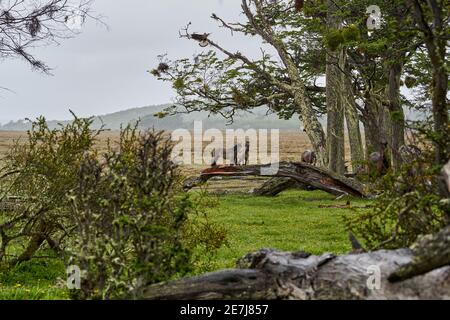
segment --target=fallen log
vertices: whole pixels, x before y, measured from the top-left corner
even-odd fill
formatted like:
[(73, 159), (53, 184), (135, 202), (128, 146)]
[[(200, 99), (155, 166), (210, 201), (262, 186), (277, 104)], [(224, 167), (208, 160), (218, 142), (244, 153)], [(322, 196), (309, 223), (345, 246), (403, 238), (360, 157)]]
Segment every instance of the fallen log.
[(389, 275), (389, 281), (394, 282), (402, 281), (420, 275), (424, 274), (430, 271), (450, 264), (450, 225), (436, 234), (421, 237), (412, 248), (413, 258), (410, 262), (402, 266)]
[[(279, 177), (290, 178), (302, 184), (312, 188), (324, 191), (337, 196), (348, 195), (359, 197), (367, 197), (369, 196), (363, 184), (355, 180), (344, 177), (325, 169), (302, 163), (282, 162), (278, 164), (239, 166), (215, 167), (207, 169), (201, 172), (200, 176), (191, 178), (185, 181), (184, 186), (184, 190), (189, 190), (196, 186), (204, 183), (213, 177), (218, 176), (256, 176)], [(270, 171), (270, 168), (277, 168), (277, 170)]]
[(272, 178), (268, 180), (261, 186), (253, 191), (253, 194), (257, 196), (275, 196), (282, 192), (286, 190), (296, 188), (294, 189), (306, 190), (310, 191), (315, 189), (312, 187), (301, 183), (294, 179), (290, 178), (281, 177), (279, 178)]
[(268, 249), (264, 249), (248, 256), (238, 262), (237, 269), (225, 270), (162, 284), (152, 285), (146, 288), (143, 293), (144, 299), (282, 299), (316, 300), (331, 299), (450, 299), (450, 266), (446, 266), (402, 282), (392, 283), (388, 281), (388, 277), (398, 266), (411, 262), (413, 255), (410, 249), (384, 250), (369, 253), (341, 255), (337, 257), (331, 254), (326, 254), (319, 256), (310, 255), (303, 252), (295, 253), (286, 253)]

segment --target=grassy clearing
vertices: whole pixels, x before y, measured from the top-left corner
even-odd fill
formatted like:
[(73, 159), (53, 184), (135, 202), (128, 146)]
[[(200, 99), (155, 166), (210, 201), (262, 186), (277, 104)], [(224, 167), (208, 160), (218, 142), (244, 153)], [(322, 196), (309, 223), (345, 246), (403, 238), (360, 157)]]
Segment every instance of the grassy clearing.
[[(228, 231), (228, 246), (221, 248), (213, 264), (216, 269), (233, 267), (237, 259), (250, 252), (263, 248), (270, 248), (288, 251), (297, 251), (302, 250), (315, 254), (330, 252), (337, 254), (348, 252), (351, 248), (342, 218), (346, 214), (353, 214), (351, 209), (318, 208), (322, 205), (328, 205), (345, 204), (348, 199), (335, 201), (335, 197), (320, 191), (308, 192), (295, 190), (284, 192), (275, 198), (269, 197), (256, 197), (249, 195), (227, 195), (218, 197), (218, 207), (211, 210), (211, 218), (225, 226)], [(367, 201), (356, 199), (351, 199), (352, 205), (365, 205)]]
[(0, 300), (60, 300), (69, 298), (68, 293), (64, 286), (65, 268), (63, 263), (60, 259), (54, 258), (43, 258), (41, 259), (36, 259), (21, 264), (8, 271), (4, 271), (0, 270)]
[[(350, 246), (342, 219), (342, 215), (353, 213), (348, 209), (318, 208), (322, 205), (329, 205), (344, 204), (347, 200), (334, 201), (334, 197), (320, 191), (310, 192), (293, 190), (285, 192), (274, 198), (266, 197), (258, 197), (242, 194), (231, 194), (217, 197), (217, 206), (210, 209), (211, 219), (225, 227), (228, 233), (228, 245), (220, 249), (215, 257), (205, 255), (196, 267), (196, 273), (200, 273), (234, 266), (237, 259), (250, 252), (263, 248), (271, 248), (288, 251), (295, 251), (302, 250), (315, 254), (320, 254), (324, 252), (332, 252), (338, 254), (350, 251)], [(28, 300), (39, 299), (49, 300), (54, 299), (68, 299), (68, 294), (64, 287), (65, 272), (63, 262), (57, 259), (36, 259), (20, 265), (7, 272), (0, 270), (0, 299), (24, 299)], [(351, 199), (352, 205), (362, 205), (368, 202), (358, 199)]]

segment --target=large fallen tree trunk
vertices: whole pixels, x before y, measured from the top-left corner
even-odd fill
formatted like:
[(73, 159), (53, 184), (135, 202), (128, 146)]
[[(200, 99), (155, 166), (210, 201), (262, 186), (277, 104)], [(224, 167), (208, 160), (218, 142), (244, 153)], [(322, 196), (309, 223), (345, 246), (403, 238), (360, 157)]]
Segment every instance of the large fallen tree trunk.
[(272, 178), (263, 183), (259, 188), (254, 189), (253, 194), (259, 196), (275, 196), (284, 191), (289, 189), (293, 189), (308, 190), (308, 191), (315, 190), (314, 188), (291, 178), (281, 177), (279, 178)]
[[(195, 177), (187, 180), (184, 185), (185, 190), (188, 190), (203, 183), (216, 176), (256, 176), (279, 177), (291, 178), (297, 181), (301, 184), (308, 186), (312, 188), (322, 190), (337, 196), (346, 195), (350, 195), (358, 197), (367, 197), (368, 195), (363, 185), (357, 181), (336, 174), (328, 170), (299, 162), (299, 163), (282, 162), (278, 164), (241, 166), (215, 167), (204, 170), (199, 177)], [(278, 170), (272, 171), (268, 168), (278, 168)]]
[(450, 299), (450, 266), (443, 267), (405, 281), (393, 283), (388, 281), (388, 276), (401, 265), (410, 263), (413, 258), (413, 252), (408, 249), (403, 249), (391, 251), (383, 250), (371, 253), (351, 254), (336, 257), (331, 254), (326, 254), (319, 256), (314, 256), (303, 253), (285, 253), (266, 249), (247, 256), (238, 263), (238, 268), (211, 273), (200, 276), (167, 283), (149, 286), (144, 292), (144, 299), (298, 299), (302, 300), (331, 299)]
[(414, 255), (413, 260), (399, 268), (389, 276), (389, 280), (393, 282), (400, 281), (424, 274), (430, 271), (443, 266), (450, 265), (450, 225), (434, 235), (431, 235), (420, 238), (418, 242), (412, 248)]

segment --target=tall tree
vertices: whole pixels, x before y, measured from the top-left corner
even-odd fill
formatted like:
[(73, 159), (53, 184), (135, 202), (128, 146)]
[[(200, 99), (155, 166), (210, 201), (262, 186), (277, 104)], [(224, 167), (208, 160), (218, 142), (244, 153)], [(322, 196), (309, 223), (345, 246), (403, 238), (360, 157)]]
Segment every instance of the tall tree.
[(450, 147), (449, 104), (447, 99), (448, 85), (448, 67), (446, 59), (447, 55), (447, 47), (449, 39), (450, 29), (449, 23), (450, 15), (450, 5), (448, 1), (429, 0), (425, 1), (413, 0), (406, 0), (409, 6), (415, 23), (423, 38), (428, 54), (429, 61), (431, 62), (432, 80), (430, 87), (432, 94), (431, 98), (432, 102), (432, 110), (434, 122), (434, 134), (436, 164), (444, 165), (450, 157)]
[[(327, 116), (327, 141), (329, 164), (328, 166), (330, 170), (343, 175), (345, 171), (345, 160), (344, 105), (345, 101), (343, 97), (344, 93), (344, 82), (343, 71), (345, 68), (345, 53), (344, 48), (340, 47), (335, 50), (327, 49), (326, 70), (326, 94)], [(333, 0), (327, 0), (327, 29), (335, 31), (342, 29), (342, 21), (338, 14), (339, 9), (337, 3)]]
[[(379, 151), (386, 142), (389, 147), (389, 153), (394, 170), (398, 170), (402, 164), (399, 152), (400, 147), (405, 144), (405, 122), (404, 107), (407, 100), (401, 93), (402, 79), (405, 65), (409, 64), (423, 41), (417, 35), (417, 31), (413, 30), (411, 20), (404, 0), (386, 1), (373, 1), (357, 0), (336, 2), (339, 6), (338, 14), (347, 26), (342, 32), (335, 32), (333, 42), (335, 46), (345, 46), (348, 60), (347, 80), (354, 89), (355, 98), (359, 101), (355, 106), (360, 112), (361, 119), (364, 123), (366, 139), (366, 153), (369, 154), (373, 151)], [(379, 16), (376, 30), (369, 30), (367, 24), (368, 17), (365, 13), (369, 4), (379, 6)], [(346, 33), (352, 29), (359, 33), (356, 41), (348, 41)]]
[[(204, 110), (221, 114), (231, 120), (239, 110), (247, 111), (259, 106), (268, 106), (270, 111), (278, 113), (281, 117), (289, 118), (298, 113), (314, 149), (318, 151), (320, 163), (337, 172), (343, 172), (344, 151), (344, 114), (347, 121), (353, 168), (356, 172), (363, 159), (362, 136), (360, 129), (360, 120), (364, 126), (366, 157), (373, 151), (381, 151), (387, 143), (393, 168), (397, 170), (401, 166), (400, 147), (405, 144), (405, 118), (403, 108), (412, 102), (401, 94), (401, 86), (407, 82), (405, 70), (411, 69), (425, 41), (414, 28), (406, 0), (304, 1), (260, 1), (242, 0), (242, 10), (246, 18), (245, 22), (227, 22), (213, 13), (212, 18), (233, 33), (259, 37), (277, 54), (271, 55), (262, 50), (261, 59), (253, 60), (241, 52), (234, 52), (213, 41), (209, 34), (190, 33), (187, 27), (182, 36), (214, 49), (196, 56), (193, 60), (187, 59), (171, 61), (162, 56), (160, 66), (151, 72), (160, 79), (172, 82), (177, 92), (177, 105), (166, 111), (171, 112)], [(367, 30), (367, 7), (372, 4), (379, 5), (384, 19), (377, 30)], [(320, 124), (319, 117), (328, 115), (327, 135)], [(326, 88), (315, 85), (317, 81), (326, 76)], [(445, 112), (441, 103), (440, 110), (442, 119)], [(441, 119), (439, 127), (445, 128)]]
[(355, 95), (353, 86), (349, 76), (348, 75), (350, 72), (347, 61), (345, 63), (345, 71), (346, 71), (343, 75), (343, 101), (344, 105), (346, 122), (347, 126), (349, 140), (352, 168), (353, 172), (357, 173), (361, 171), (363, 167), (364, 157), (364, 153), (362, 136), (360, 126), (360, 118), (358, 112), (358, 107), (355, 99)]
[[(243, 23), (230, 23), (213, 14), (213, 18), (223, 27), (233, 32), (251, 36), (258, 36), (276, 52), (276, 58), (263, 52), (261, 60), (253, 60), (240, 52), (234, 52), (213, 41), (207, 34), (195, 34), (185, 30), (183, 36), (198, 41), (202, 45), (208, 45), (217, 51), (196, 56), (193, 61), (188, 60), (172, 61), (162, 60), (160, 66), (152, 72), (162, 80), (172, 82), (178, 93), (177, 104), (188, 111), (205, 110), (221, 114), (229, 118), (233, 117), (238, 110), (246, 110), (265, 105), (282, 116), (289, 117), (298, 114), (313, 147), (317, 152), (319, 164), (326, 165), (328, 161), (325, 133), (319, 119), (318, 109), (323, 105), (319, 95), (324, 93), (325, 89), (315, 85), (317, 74), (311, 74), (305, 67), (306, 63), (302, 55), (306, 50), (320, 52), (321, 40), (310, 37), (306, 46), (301, 34), (308, 28), (289, 28), (293, 26), (299, 26), (299, 20), (306, 18), (294, 10), (291, 2), (280, 1), (242, 0), (242, 10), (247, 21)], [(218, 53), (226, 55), (224, 59), (219, 58)]]

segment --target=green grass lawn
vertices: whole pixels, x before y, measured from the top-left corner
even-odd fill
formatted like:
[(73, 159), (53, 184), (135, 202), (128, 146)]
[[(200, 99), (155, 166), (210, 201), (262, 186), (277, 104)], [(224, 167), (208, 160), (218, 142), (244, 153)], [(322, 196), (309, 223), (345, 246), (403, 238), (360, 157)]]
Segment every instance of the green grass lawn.
[[(205, 257), (205, 261), (201, 261), (197, 267), (196, 273), (218, 269), (233, 267), (237, 259), (248, 253), (264, 248), (270, 248), (288, 251), (297, 251), (301, 250), (315, 254), (320, 254), (324, 252), (332, 252), (338, 254), (350, 251), (350, 244), (344, 226), (342, 218), (343, 214), (351, 214), (352, 210), (346, 209), (322, 208), (318, 206), (344, 204), (348, 199), (336, 201), (334, 197), (319, 191), (309, 192), (296, 190), (285, 192), (276, 197), (258, 197), (240, 194), (217, 196), (217, 206), (210, 210), (211, 219), (226, 228), (228, 236), (228, 244), (220, 249), (212, 261)], [(35, 259), (29, 262), (24, 263), (7, 272), (0, 270), (0, 299), (67, 299), (68, 295), (64, 287), (65, 272), (63, 263), (58, 259)], [(351, 199), (352, 205), (361, 205), (368, 202), (358, 199)]]
[[(297, 251), (302, 250), (314, 254), (329, 252), (340, 254), (350, 251), (351, 247), (342, 217), (346, 214), (353, 214), (351, 209), (322, 208), (318, 206), (326, 205), (346, 204), (348, 198), (336, 201), (334, 196), (320, 191), (311, 192), (292, 190), (283, 193), (276, 197), (255, 197), (251, 195), (227, 195), (218, 197), (219, 203), (218, 207), (211, 210), (211, 216), (213, 220), (225, 226), (228, 231), (228, 245), (220, 249), (214, 265), (218, 268), (226, 268), (235, 266), (236, 260), (248, 253), (263, 248), (268, 248), (286, 251)], [(352, 205), (362, 205), (367, 204), (367, 200), (350, 199)]]
[(64, 287), (65, 268), (63, 263), (60, 259), (54, 258), (43, 258), (41, 259), (36, 259), (21, 264), (7, 271), (0, 270), (0, 300), (42, 300), (69, 299), (68, 291)]

